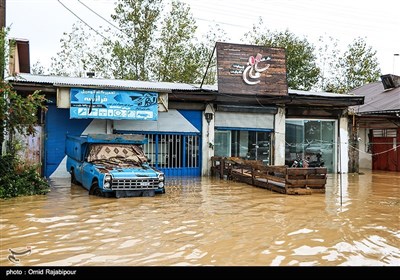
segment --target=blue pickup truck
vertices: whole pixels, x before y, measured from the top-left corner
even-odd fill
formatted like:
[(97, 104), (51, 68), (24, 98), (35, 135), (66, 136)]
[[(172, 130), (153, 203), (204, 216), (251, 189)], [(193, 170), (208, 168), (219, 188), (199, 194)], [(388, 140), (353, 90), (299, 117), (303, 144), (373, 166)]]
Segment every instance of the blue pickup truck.
[(164, 173), (150, 166), (148, 158), (143, 154), (142, 145), (147, 143), (147, 139), (143, 135), (125, 134), (88, 134), (90, 135), (77, 136), (67, 135), (66, 139), (65, 152), (67, 156), (66, 168), (71, 175), (71, 183), (82, 185), (92, 195), (111, 197), (153, 196), (158, 193), (165, 193), (164, 181), (165, 181)]

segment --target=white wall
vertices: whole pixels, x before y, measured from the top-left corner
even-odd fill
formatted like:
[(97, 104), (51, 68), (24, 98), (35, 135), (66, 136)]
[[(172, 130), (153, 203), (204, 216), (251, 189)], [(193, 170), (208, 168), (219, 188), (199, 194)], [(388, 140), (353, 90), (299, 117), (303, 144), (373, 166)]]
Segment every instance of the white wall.
[(339, 153), (340, 153), (338, 157), (340, 161), (338, 165), (338, 170), (336, 171), (343, 173), (348, 173), (349, 155), (348, 153), (349, 149), (349, 143), (348, 120), (347, 116), (345, 117), (341, 117), (339, 121), (340, 136), (339, 143)]
[(274, 149), (273, 154), (274, 152), (274, 160), (272, 164), (270, 165), (284, 165), (285, 163), (285, 120), (286, 122), (285, 109), (283, 108), (278, 108), (278, 112), (275, 116), (274, 123), (274, 146), (273, 144)]
[[(202, 122), (202, 158), (202, 169), (201, 167), (202, 176), (210, 176), (211, 174), (210, 169), (211, 171), (211, 157), (214, 156), (214, 142), (215, 132), (214, 128), (215, 124), (215, 113), (211, 105), (207, 105), (205, 112), (203, 113)], [(213, 113), (213, 118), (208, 125), (205, 117), (205, 113)]]

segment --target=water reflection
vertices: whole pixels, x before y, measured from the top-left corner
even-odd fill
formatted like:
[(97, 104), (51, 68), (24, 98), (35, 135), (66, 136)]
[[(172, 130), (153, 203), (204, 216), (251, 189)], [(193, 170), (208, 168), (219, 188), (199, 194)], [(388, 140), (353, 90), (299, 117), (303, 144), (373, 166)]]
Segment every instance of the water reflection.
[[(361, 175), (347, 174), (341, 175), (329, 175), (326, 193), (301, 196), (284, 195), (240, 183), (212, 178), (169, 178), (165, 194), (152, 197), (143, 197), (108, 199), (89, 196), (86, 190), (63, 179), (53, 181), (52, 191), (46, 196), (24, 197), (1, 201), (1, 236), (0, 265), (45, 265), (53, 266), (94, 265), (104, 266), (171, 265), (276, 266), (318, 266), (357, 265), (400, 266), (400, 173), (376, 172)], [(21, 252), (29, 247), (32, 253), (21, 256), (19, 264), (9, 262), (10, 249)]]

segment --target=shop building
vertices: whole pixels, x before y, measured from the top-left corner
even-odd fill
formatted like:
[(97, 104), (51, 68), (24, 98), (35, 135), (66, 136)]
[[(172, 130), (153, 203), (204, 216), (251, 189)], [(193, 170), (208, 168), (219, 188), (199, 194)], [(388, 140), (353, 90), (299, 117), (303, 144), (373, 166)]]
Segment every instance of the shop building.
[(19, 73), (6, 79), (12, 84), (19, 94), (26, 95), (39, 89), (49, 100), (47, 112), (41, 112), (41, 122), (37, 127), (37, 135), (27, 142), (31, 154), (38, 155), (35, 161), (41, 164), (43, 177), (65, 177), (69, 175), (65, 167), (65, 139), (67, 134), (79, 135), (93, 133), (135, 133), (147, 135), (148, 142), (144, 147), (145, 153), (151, 160), (151, 164), (165, 172), (166, 176), (200, 176), (209, 174), (211, 165), (210, 160), (213, 155), (261, 160), (268, 165), (291, 165), (295, 159), (306, 159), (314, 164), (324, 163), (329, 172), (349, 172), (349, 126), (348, 107), (363, 105), (364, 96), (292, 90), (287, 88), (285, 53), (283, 49), (244, 45), (217, 43), (218, 73), (218, 86), (108, 79), (100, 79), (95, 77), (81, 78), (38, 75)]
[(352, 91), (352, 94), (365, 97), (365, 103), (351, 108), (350, 120), (353, 124), (352, 136), (350, 138), (351, 144), (350, 153), (354, 168), (391, 171), (400, 171), (400, 77), (392, 74), (382, 75), (380, 81), (364, 85)]

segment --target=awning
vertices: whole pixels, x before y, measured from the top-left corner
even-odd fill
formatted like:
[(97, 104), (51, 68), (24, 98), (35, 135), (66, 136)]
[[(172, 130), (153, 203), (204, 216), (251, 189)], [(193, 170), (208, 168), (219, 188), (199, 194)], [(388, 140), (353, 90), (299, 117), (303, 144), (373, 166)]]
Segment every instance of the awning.
[(274, 114), (256, 113), (250, 113), (228, 112), (215, 112), (215, 127), (218, 129), (234, 128), (235, 129), (258, 130), (256, 129), (265, 130), (274, 130)]
[(171, 132), (194, 133), (200, 133), (186, 118), (175, 109), (169, 109), (169, 112), (158, 112), (158, 120), (154, 121), (146, 120), (114, 120), (114, 129), (117, 131), (125, 131), (148, 132)]

